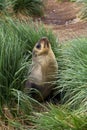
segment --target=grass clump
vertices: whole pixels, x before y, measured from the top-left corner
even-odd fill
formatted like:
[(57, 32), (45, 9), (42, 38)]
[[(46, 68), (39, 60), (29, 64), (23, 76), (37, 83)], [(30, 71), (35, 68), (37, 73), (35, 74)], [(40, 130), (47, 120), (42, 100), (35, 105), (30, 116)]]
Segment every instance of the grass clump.
[(16, 15), (18, 13), (19, 14), (28, 15), (32, 17), (40, 17), (44, 15), (44, 2), (41, 0), (0, 0), (0, 11), (1, 11), (6, 14), (9, 15), (10, 13), (10, 15), (14, 14), (15, 11)]
[(68, 109), (69, 108), (63, 107), (56, 107), (52, 105), (50, 105), (50, 110), (49, 108), (48, 112), (46, 112), (39, 114), (38, 115), (36, 119), (37, 120), (34, 120), (36, 128), (36, 130), (42, 130), (40, 129), (49, 130), (86, 130), (87, 128), (87, 115), (83, 114), (82, 116), (81, 113), (73, 112)]
[(0, 29), (0, 103), (1, 101), (0, 111), (2, 114), (2, 106), (5, 104), (9, 106), (9, 108), (11, 104), (13, 106), (15, 98), (14, 99), (11, 93), (11, 89), (16, 88), (14, 89), (22, 90), (25, 70), (26, 66), (26, 60), (24, 58), (23, 54), (24, 50), (24, 46), (20, 38), (18, 38), (17, 34), (13, 28), (12, 27), (11, 23), (7, 22), (1, 22)]
[[(38, 23), (36, 24), (35, 25), (32, 21), (30, 25), (29, 25), (25, 23), (21, 23), (17, 21), (12, 21), (14, 20), (7, 18), (2, 19), (4, 20), (0, 20), (1, 24), (0, 25), (0, 100), (1, 104), (0, 108), (0, 112), (2, 112), (2, 108), (3, 104), (8, 104), (9, 108), (11, 104), (15, 104), (15, 98), (12, 94), (12, 91), (13, 89), (23, 91), (24, 87), (24, 83), (27, 77), (27, 72), (29, 69), (31, 62), (31, 58), (32, 54), (31, 53), (33, 48), (35, 44), (41, 37), (46, 36), (47, 36), (51, 43), (53, 48), (57, 46), (57, 42), (54, 35), (53, 35), (51, 31), (46, 31), (46, 30), (42, 24), (39, 27)], [(57, 53), (56, 51), (55, 53)]]
[(78, 16), (80, 19), (84, 19), (87, 20), (87, 0), (77, 0), (77, 2), (81, 2), (83, 5), (83, 6), (78, 14)]
[(42, 0), (15, 0), (13, 4), (13, 8), (15, 12), (16, 13), (20, 12), (31, 16), (42, 16), (43, 14), (44, 5)]
[(70, 42), (64, 46), (63, 45), (62, 52), (62, 59), (63, 57), (62, 61), (64, 62), (60, 63), (64, 65), (61, 68), (60, 74), (60, 78), (59, 81), (62, 93), (62, 101), (67, 102), (74, 108), (79, 108), (80, 106), (84, 108), (82, 109), (85, 110), (87, 109), (87, 93), (86, 95), (87, 91), (87, 50), (86, 52), (87, 48), (87, 39), (85, 38), (81, 38), (83, 39), (77, 39)]
[[(32, 24), (21, 23), (18, 21), (14, 21), (11, 19), (7, 17), (2, 18), (4, 19), (0, 19), (0, 63), (0, 103), (1, 101), (0, 108), (0, 115), (3, 115), (7, 123), (7, 127), (9, 127), (9, 125), (14, 127), (17, 128), (21, 126), (21, 130), (23, 128), (25, 128), (25, 124), (28, 124), (29, 127), (29, 121), (28, 117), (33, 109), (33, 108), (32, 104), (36, 104), (39, 102), (37, 102), (25, 94), (24, 93), (25, 81), (27, 78), (27, 73), (29, 69), (31, 64), (32, 50), (35, 44), (40, 38), (44, 36), (47, 37), (50, 41), (53, 49), (56, 55), (57, 55), (56, 47), (58, 46), (57, 40), (50, 30), (46, 31), (46, 30), (42, 24), (40, 25), (38, 25), (38, 23), (29, 22)], [(3, 120), (1, 121), (5, 124), (3, 121)], [(24, 124), (24, 125), (22, 124), (23, 122)]]
[(5, 5), (5, 0), (0, 0), (0, 11), (4, 9)]
[[(58, 84), (58, 93), (61, 92), (61, 99), (62, 103), (67, 104), (63, 106), (61, 105), (57, 106), (53, 105), (48, 105), (48, 109), (46, 112), (38, 113), (34, 113), (34, 116), (30, 118), (33, 123), (33, 125), (36, 130), (42, 130), (40, 129), (49, 130), (86, 130), (87, 128), (87, 111), (86, 113), (87, 107), (87, 50), (87, 38), (83, 38), (79, 39), (79, 38), (62, 45), (61, 48), (60, 58), (58, 59), (60, 67), (59, 65), (59, 67)], [(56, 51), (58, 51), (57, 49), (56, 47)], [(60, 87), (60, 91), (59, 89)], [(33, 127), (32, 128), (33, 130)]]

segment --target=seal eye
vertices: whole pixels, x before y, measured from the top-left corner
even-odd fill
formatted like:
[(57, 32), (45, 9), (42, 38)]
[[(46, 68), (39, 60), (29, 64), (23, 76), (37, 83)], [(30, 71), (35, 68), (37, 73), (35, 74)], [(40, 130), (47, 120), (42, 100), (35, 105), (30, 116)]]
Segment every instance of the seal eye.
[(41, 47), (40, 43), (39, 45), (38, 43), (36, 46), (37, 49), (40, 49)]

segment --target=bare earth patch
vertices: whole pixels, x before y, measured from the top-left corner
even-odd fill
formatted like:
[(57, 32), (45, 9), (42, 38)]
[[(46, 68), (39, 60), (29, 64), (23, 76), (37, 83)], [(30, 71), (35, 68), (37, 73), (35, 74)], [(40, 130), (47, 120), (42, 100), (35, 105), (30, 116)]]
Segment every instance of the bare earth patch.
[(87, 22), (81, 21), (78, 17), (77, 19), (77, 15), (79, 11), (80, 10), (82, 5), (80, 4), (78, 4), (74, 2), (59, 2), (56, 0), (47, 0), (46, 4), (45, 15), (42, 19), (41, 17), (42, 22), (44, 23), (46, 27), (51, 28), (54, 32), (56, 36), (58, 36), (59, 41), (62, 42), (75, 38), (85, 36), (86, 38), (87, 34)]

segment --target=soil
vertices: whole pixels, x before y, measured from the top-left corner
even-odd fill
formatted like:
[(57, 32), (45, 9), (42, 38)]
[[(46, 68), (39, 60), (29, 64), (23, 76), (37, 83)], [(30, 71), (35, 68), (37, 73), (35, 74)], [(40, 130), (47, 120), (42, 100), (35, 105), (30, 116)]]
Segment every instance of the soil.
[(82, 4), (77, 3), (73, 2), (68, 2), (68, 0), (63, 0), (63, 2), (58, 2), (58, 0), (47, 0), (45, 3), (45, 16), (41, 18), (41, 20), (45, 25), (47, 28), (51, 28), (55, 34), (58, 38), (60, 42), (63, 42), (68, 40), (71, 39), (84, 36), (87, 37), (87, 21), (82, 21), (77, 17), (80, 10), (81, 10)]

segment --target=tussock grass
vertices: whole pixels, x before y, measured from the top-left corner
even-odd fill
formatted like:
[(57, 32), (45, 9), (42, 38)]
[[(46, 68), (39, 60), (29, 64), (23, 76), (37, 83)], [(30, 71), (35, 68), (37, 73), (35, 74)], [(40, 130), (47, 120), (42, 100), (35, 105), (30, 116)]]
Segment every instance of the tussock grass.
[(0, 11), (4, 9), (5, 4), (5, 0), (0, 0)]
[[(24, 87), (24, 83), (27, 77), (27, 72), (29, 69), (31, 62), (31, 58), (32, 54), (31, 52), (35, 44), (41, 37), (46, 36), (48, 37), (51, 42), (53, 48), (57, 46), (57, 42), (54, 35), (53, 35), (51, 31), (46, 31), (46, 30), (42, 24), (39, 27), (38, 23), (34, 24), (32, 21), (30, 25), (29, 25), (25, 23), (20, 23), (17, 21), (13, 21), (13, 20), (6, 17), (2, 20), (0, 20), (0, 58), (0, 98), (1, 104), (0, 108), (2, 112), (2, 105), (4, 104), (8, 104), (9, 106), (12, 104), (14, 104), (15, 98), (12, 94), (11, 91), (13, 89), (22, 90), (23, 92)], [(55, 53), (57, 53), (56, 51)]]
[[(58, 41), (55, 36), (54, 36), (50, 30), (47, 31), (42, 24), (38, 26), (38, 23), (34, 24), (31, 20), (30, 24), (22, 23), (17, 22), (19, 21), (13, 21), (13, 20), (6, 17), (2, 20), (0, 20), (0, 75), (0, 103), (1, 101), (0, 108), (0, 114), (4, 113), (5, 115), (6, 121), (16, 128), (21, 127), (21, 129), (29, 128), (30, 130), (30, 127), (39, 130), (43, 129), (46, 130), (51, 130), (49, 129), (56, 130), (60, 129), (63, 130), (86, 130), (87, 126), (87, 117), (86, 113), (87, 107), (87, 56), (87, 38), (77, 39), (62, 45), (58, 46)], [(68, 103), (69, 108), (71, 108), (71, 110), (68, 109), (68, 107), (62, 107), (60, 106), (58, 107), (51, 105), (47, 111), (48, 112), (39, 113), (33, 112), (33, 117), (29, 116), (32, 112), (33, 108), (32, 103), (38, 103), (23, 92), (24, 87), (24, 83), (27, 77), (27, 71), (29, 70), (31, 63), (32, 49), (37, 41), (43, 36), (47, 36), (50, 41), (53, 50), (56, 56), (59, 66), (59, 71), (57, 83), (58, 89), (57, 93), (61, 92), (62, 97), (61, 101), (64, 103)], [(7, 112), (3, 113), (4, 105), (11, 112), (8, 114), (12, 116), (10, 117), (6, 116)], [(72, 108), (76, 109), (78, 111), (74, 111)], [(27, 126), (32, 125), (29, 127)]]
[(67, 102), (74, 108), (79, 108), (81, 105), (85, 111), (87, 108), (87, 93), (86, 95), (87, 91), (87, 50), (86, 52), (87, 48), (87, 39), (85, 38), (82, 39), (77, 39), (70, 42), (64, 46), (63, 45), (62, 52), (62, 63), (60, 63), (64, 65), (61, 66), (60, 75), (60, 81), (59, 79), (60, 86), (62, 93), (62, 101)]
[(0, 29), (0, 97), (1, 105), (5, 103), (6, 104), (10, 103), (12, 102), (11, 98), (11, 94), (10, 90), (13, 88), (18, 89), (20, 88), (21, 90), (23, 78), (24, 77), (23, 75), (25, 67), (25, 62), (24, 64), (25, 59), (23, 59), (23, 45), (21, 44), (21, 40), (17, 38), (19, 37), (13, 32), (12, 33), (12, 28), (10, 27), (8, 23), (7, 22), (5, 26), (5, 23), (2, 23)]
[(87, 0), (77, 0), (77, 2), (82, 2), (83, 6), (78, 14), (78, 17), (81, 19), (87, 20)]
[[(73, 40), (62, 45), (60, 51), (61, 53), (58, 55), (56, 55), (56, 57), (58, 56), (59, 72), (58, 79), (58, 93), (61, 92), (61, 102), (65, 104), (64, 106), (63, 106), (59, 104), (59, 106), (52, 105), (48, 105), (48, 109), (46, 112), (38, 113), (34, 113), (34, 114), (31, 118), (32, 125), (32, 129), (39, 130), (43, 129), (46, 130), (86, 130), (87, 128), (87, 87), (87, 38), (80, 38)], [(57, 52), (57, 49), (56, 50)]]
[[(1, 119), (4, 125), (3, 127), (2, 125), (3, 130), (5, 128), (10, 128), (11, 125), (11, 129), (15, 128), (19, 128), (24, 129), (27, 127), (28, 128), (30, 124), (29, 121), (30, 120), (28, 117), (34, 109), (35, 105), (37, 104), (42, 107), (42, 105), (40, 104), (29, 96), (28, 97), (25, 93), (24, 95), (25, 80), (27, 79), (27, 73), (29, 69), (31, 64), (32, 50), (34, 46), (39, 39), (44, 36), (47, 37), (50, 41), (53, 49), (56, 55), (57, 55), (57, 52), (55, 48), (58, 46), (58, 42), (53, 34), (51, 30), (49, 30), (47, 31), (42, 24), (40, 25), (39, 26), (37, 22), (36, 24), (31, 21), (30, 20), (30, 24), (22, 23), (21, 23), (18, 21), (13, 21), (11, 18), (7, 17), (2, 18), (4, 19), (0, 19), (0, 103), (1, 101), (0, 108), (0, 115), (4, 115), (4, 119)], [(3, 120), (6, 120), (7, 124), (7, 127), (6, 126)], [(28, 123), (28, 127), (27, 125)]]
[(84, 19), (87, 20), (87, 3), (86, 3), (79, 13), (78, 16), (80, 19)]
[(0, 12), (1, 10), (3, 14), (4, 13), (8, 15), (10, 14), (11, 15), (15, 13), (20, 13), (24, 15), (27, 15), (35, 17), (40, 17), (44, 15), (44, 10), (45, 6), (44, 8), (44, 2), (41, 0), (0, 0)]
[(15, 12), (16, 13), (20, 12), (24, 14), (26, 14), (32, 16), (43, 16), (44, 9), (44, 5), (42, 0), (15, 0), (13, 4), (13, 8)]
[(73, 112), (68, 109), (69, 108), (63, 107), (56, 107), (52, 105), (50, 105), (50, 108), (48, 112), (39, 114), (38, 115), (36, 119), (37, 120), (34, 120), (36, 128), (36, 130), (42, 130), (40, 129), (49, 130), (86, 130), (87, 128), (87, 115), (84, 116), (84, 114), (82, 115), (76, 112)]

